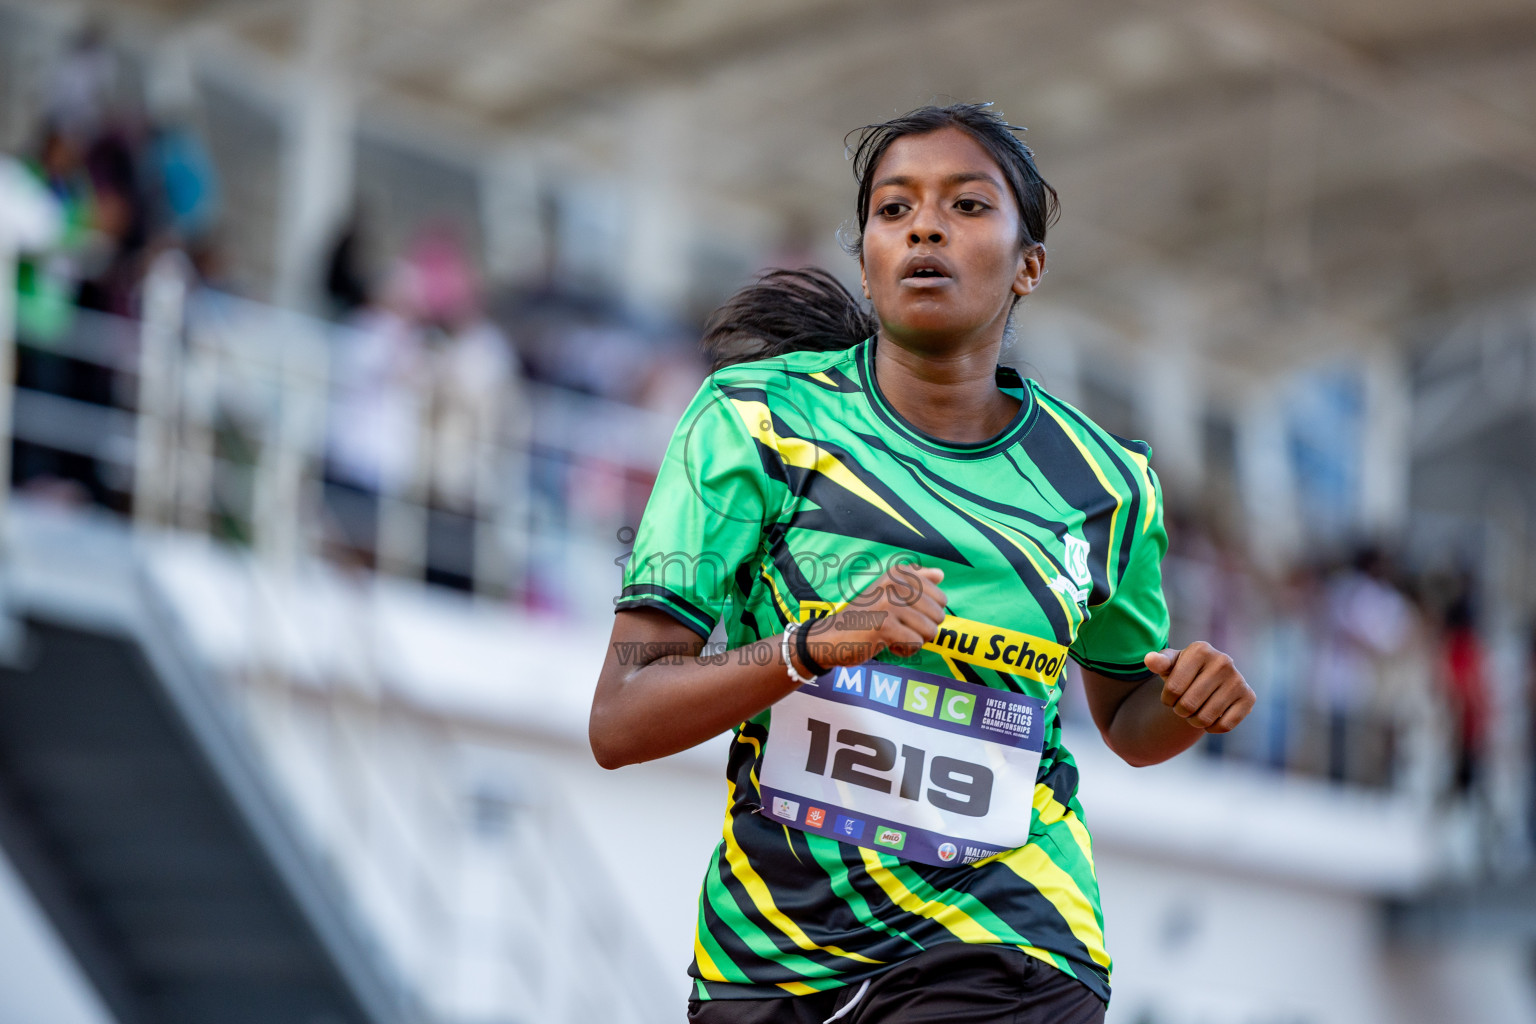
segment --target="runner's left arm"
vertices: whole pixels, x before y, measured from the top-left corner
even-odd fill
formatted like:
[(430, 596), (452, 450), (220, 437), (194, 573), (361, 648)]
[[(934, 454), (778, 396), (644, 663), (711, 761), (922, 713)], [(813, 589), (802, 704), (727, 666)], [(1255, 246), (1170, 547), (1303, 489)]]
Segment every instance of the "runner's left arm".
[(1168, 649), (1170, 622), (1160, 573), (1168, 539), (1163, 525), (1161, 488), (1155, 471), (1145, 465), (1145, 485), (1139, 489), (1140, 502), (1126, 501), (1119, 506), (1115, 533), (1127, 545), (1107, 598), (1089, 609), (1069, 651), (1082, 670), (1085, 692), (1091, 713), (1108, 747), (1132, 765), (1143, 766), (1168, 760), (1192, 746), (1203, 733), (1224, 733), (1235, 727), (1253, 707), (1256, 697), (1228, 655), (1200, 640), (1179, 650)]
[(1082, 673), (1089, 708), (1107, 746), (1131, 765), (1144, 766), (1163, 762), (1190, 748), (1203, 733), (1221, 734), (1232, 730), (1252, 709), (1256, 697), (1228, 655), (1200, 640), (1182, 649), (1149, 653), (1143, 661), (1151, 675), (1137, 682), (1117, 679), (1083, 668)]

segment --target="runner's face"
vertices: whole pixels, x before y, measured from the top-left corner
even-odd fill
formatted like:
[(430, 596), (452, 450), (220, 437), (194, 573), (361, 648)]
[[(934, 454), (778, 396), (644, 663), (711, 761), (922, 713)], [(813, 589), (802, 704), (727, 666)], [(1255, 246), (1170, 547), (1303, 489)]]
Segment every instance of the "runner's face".
[(1019, 209), (1000, 167), (978, 141), (957, 127), (897, 139), (876, 166), (861, 260), (863, 286), (887, 335), (926, 348), (936, 348), (963, 336), (999, 339), (1014, 296), (1028, 294), (1038, 282), (1045, 255), (1040, 247), (1021, 251)]

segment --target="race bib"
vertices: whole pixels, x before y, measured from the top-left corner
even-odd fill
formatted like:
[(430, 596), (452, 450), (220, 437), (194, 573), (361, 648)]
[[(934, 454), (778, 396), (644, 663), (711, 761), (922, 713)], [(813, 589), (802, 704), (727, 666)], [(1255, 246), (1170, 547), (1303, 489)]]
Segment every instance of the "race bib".
[(759, 778), (764, 814), (784, 825), (935, 866), (969, 863), (1025, 844), (1029, 838), (1034, 788), (1044, 742), (1046, 704), (1039, 699), (872, 660), (856, 667), (837, 667), (773, 704), (770, 733)]

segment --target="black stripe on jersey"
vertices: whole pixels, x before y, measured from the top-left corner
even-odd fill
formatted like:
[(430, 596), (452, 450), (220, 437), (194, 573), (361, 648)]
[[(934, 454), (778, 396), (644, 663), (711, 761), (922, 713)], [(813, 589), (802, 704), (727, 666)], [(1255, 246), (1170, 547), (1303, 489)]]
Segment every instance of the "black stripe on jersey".
[[(896, 904), (890, 894), (869, 874), (858, 848), (839, 842), (837, 852), (846, 869), (846, 877), (849, 885), (866, 903), (872, 916), (886, 924), (897, 937), (902, 955), (911, 955), (910, 946), (917, 945), (921, 948), (921, 937), (935, 934), (934, 924), (930, 919), (907, 910)], [(904, 862), (904, 866), (921, 872), (923, 866), (910, 862)], [(886, 958), (875, 954), (865, 953), (873, 958)]]
[[(1065, 429), (1053, 416), (1040, 416), (1040, 422), (1022, 443), (1031, 460), (1065, 501), (1084, 515), (1082, 533), (1092, 552), (1107, 553), (1112, 535), (1114, 516), (1119, 496), (1106, 489), (1094, 473), (1086, 457), (1067, 434)], [(1089, 558), (1091, 585), (1089, 605), (1096, 606), (1108, 600), (1112, 592), (1104, 560)]]
[[(966, 662), (954, 658), (950, 663), (956, 667), (964, 681), (980, 685), (988, 685), (987, 681), (983, 679), (973, 666)], [(1012, 678), (1002, 673), (996, 673), (1010, 684), (1008, 688), (1016, 692), (1024, 692), (1015, 685)]]
[(1075, 765), (1067, 761), (1057, 761), (1038, 783), (1043, 784), (1050, 788), (1056, 801), (1064, 806), (1070, 806), (1070, 802), (1076, 793), (1079, 780), (1079, 772)]
[[(777, 451), (757, 439), (756, 446), (763, 463), (773, 462), (772, 476), (784, 482), (800, 501), (788, 526), (854, 538), (940, 559), (960, 565), (971, 565), (963, 554), (891, 488), (867, 470), (847, 450), (831, 442), (801, 437), (774, 412), (771, 425), (779, 438), (802, 440), (817, 446), (911, 526), (911, 530), (889, 514), (819, 471), (788, 465)], [(747, 400), (761, 400), (762, 393), (733, 388), (726, 393)]]
[(855, 393), (863, 390), (858, 383), (836, 368), (829, 368), (815, 373), (832, 381), (830, 387), (827, 382), (811, 372), (791, 371), (784, 371), (786, 376), (804, 380), (825, 390), (842, 393)]
[(1146, 441), (1126, 438), (1109, 431), (1105, 431), (1113, 440), (1123, 447), (1150, 459), (1151, 455), (1151, 447)]
[(786, 540), (788, 530), (797, 523), (792, 518), (791, 522), (774, 524), (765, 536), (770, 556), (786, 586), (799, 603), (812, 602), (821, 602), (825, 600), (805, 574), (799, 562), (790, 550)]
[(738, 591), (744, 596), (750, 595), (756, 584), (757, 575), (755, 566), (751, 561), (747, 560), (738, 565), (733, 575), (734, 581)]
[[(760, 873), (765, 869), (764, 845), (771, 842), (780, 848), (777, 856), (772, 859), (772, 883), (767, 887), (775, 905), (783, 898), (807, 886), (824, 887), (828, 885), (825, 875), (812, 859), (807, 870), (785, 846), (781, 827), (758, 814), (733, 815), (732, 827), (738, 844), (749, 850), (748, 861), (753, 870)], [(827, 951), (803, 949), (760, 909), (726, 857), (718, 857), (714, 865), (723, 886), (742, 915), (763, 933), (779, 953), (800, 957), (835, 971), (852, 967), (854, 963)], [(711, 934), (733, 960), (739, 963), (763, 960), (762, 954), (756, 953), (731, 929), (725, 935), (712, 930)], [(821, 937), (826, 942), (817, 942), (817, 922), (796, 919), (792, 905), (786, 914), (815, 944), (837, 944), (824, 933)], [(764, 825), (776, 833), (770, 836), (747, 834)], [(859, 927), (850, 910), (843, 924), (851, 929)], [(787, 980), (800, 978), (792, 969), (781, 968), (788, 972)], [(817, 905), (832, 906), (831, 902), (823, 899)]]
[[(723, 919), (709, 898), (706, 888), (699, 901), (699, 927), (711, 936), (730, 960), (738, 965), (756, 965), (765, 961), (738, 936), (734, 928)], [(723, 875), (725, 871), (725, 858), (721, 857), (716, 860)], [(724, 990), (733, 994), (739, 990), (734, 985)], [(732, 893), (739, 905), (741, 898)]]
[(667, 588), (656, 584), (632, 584), (622, 589), (616, 610), (628, 610), (641, 607), (653, 607), (667, 612), (695, 631), (700, 632), (707, 638), (712, 631), (715, 619), (701, 608)]
[(1004, 451), (1005, 456), (1023, 481), (1027, 483), (1041, 500), (1043, 504), (1054, 508), (1058, 508), (1058, 503), (1044, 493), (1034, 481), (1019, 464), (1011, 451)]
[[(753, 440), (755, 449), (766, 474), (771, 478), (787, 485), (789, 481), (785, 473), (785, 467), (779, 454), (754, 436)], [(745, 386), (719, 384), (717, 389), (729, 400), (736, 400), (758, 402), (768, 405), (768, 396), (766, 390), (760, 386), (751, 387)], [(735, 409), (727, 408), (732, 419), (739, 419)]]
[(1119, 548), (1116, 577), (1116, 585), (1125, 572), (1129, 559), (1133, 537), (1140, 523), (1141, 486), (1136, 474), (1125, 463), (1124, 453), (1115, 451), (1104, 439), (1103, 435), (1079, 413), (1068, 406), (1060, 405), (1061, 410), (1081, 425), (1087, 433), (1107, 455), (1110, 461), (1118, 470), (1127, 487), (1130, 497), (1129, 506)]
[[(1015, 872), (977, 874), (975, 881), (967, 887), (968, 893), (980, 901), (1034, 946), (1057, 952), (1071, 962), (1075, 971), (1093, 962), (1084, 943), (1074, 934), (1064, 917), (1036, 886)], [(1055, 845), (1048, 833), (1031, 840), (1038, 846)]]
[[(977, 505), (1002, 515), (1020, 519), (1059, 538), (1065, 531), (1064, 525), (1033, 513), (1024, 508), (997, 501), (963, 488), (944, 477), (918, 459), (891, 449), (878, 436), (855, 433), (860, 440), (923, 473), (934, 484)], [(1020, 475), (1039, 493), (1038, 487), (1020, 469)], [(1064, 568), (1051, 559), (1053, 565), (1059, 572)]]
[(1110, 678), (1131, 682), (1143, 680), (1154, 674), (1142, 663), (1122, 664), (1094, 661), (1082, 656), (1074, 649), (1068, 652), (1072, 658), (1085, 668)]
[[(1021, 508), (986, 498), (949, 481), (916, 458), (883, 448), (878, 438), (858, 433), (861, 440), (875, 446), (880, 446), (906, 469), (916, 482), (931, 494), (944, 500), (934, 488), (938, 487), (999, 515), (1019, 519), (1058, 537), (1065, 529), (1063, 524), (1055, 523)], [(1061, 638), (1070, 636), (1070, 628), (1056, 598), (1029, 560), (1020, 554), (1012, 544), (996, 539), (986, 532), (978, 530), (999, 550), (1014, 568), (1049, 618), (1060, 642), (1065, 643)], [(1036, 548), (1049, 566), (1058, 574), (1064, 573), (1064, 567), (1043, 547), (1036, 543)], [(977, 521), (957, 512), (957, 516), (969, 525), (978, 526)], [(989, 523), (988, 529), (1002, 536), (996, 527)]]
[[(984, 519), (973, 519), (956, 509), (955, 518), (974, 529), (1000, 553), (1028, 590), (1048, 619), (1056, 642), (1067, 645), (1071, 635), (1071, 626), (1055, 592), (1051, 590), (1031, 561), (1003, 535), (997, 527)], [(908, 471), (915, 483), (940, 500), (945, 501), (942, 495), (919, 476), (915, 469), (926, 469), (919, 463), (899, 457), (898, 464)], [(1059, 572), (1061, 567), (1054, 562), (1047, 553), (1044, 559)], [(938, 483), (962, 493), (939, 478), (935, 478)]]

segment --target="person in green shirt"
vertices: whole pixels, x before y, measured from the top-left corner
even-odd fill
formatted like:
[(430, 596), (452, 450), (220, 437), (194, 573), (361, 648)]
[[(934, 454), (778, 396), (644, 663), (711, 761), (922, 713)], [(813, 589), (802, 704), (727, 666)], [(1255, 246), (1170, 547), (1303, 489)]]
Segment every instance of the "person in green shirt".
[[(1056, 198), (1011, 124), (980, 104), (927, 107), (862, 131), (855, 153), (859, 268), (872, 315), (824, 271), (776, 271), (734, 297), (709, 322), (705, 340), (717, 363), (674, 433), (636, 536), (590, 716), (591, 749), (606, 769), (662, 757), (731, 729), (727, 817), (701, 892), (688, 1019), (702, 1022), (801, 1021), (1091, 1022), (1103, 1020), (1111, 976), (1092, 847), (1057, 712), (1066, 658), (1077, 660), (1094, 720), (1110, 748), (1135, 766), (1161, 762), (1243, 720), (1255, 698), (1229, 657), (1203, 643), (1167, 651), (1168, 617), (1161, 586), (1162, 498), (1147, 444), (1117, 438), (997, 359), (1015, 305), (1041, 283)], [(703, 649), (715, 629), (724, 630), (724, 652)]]

